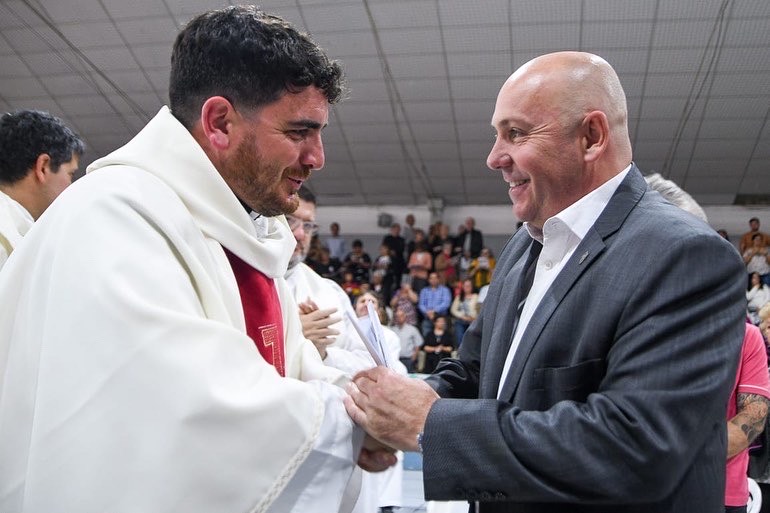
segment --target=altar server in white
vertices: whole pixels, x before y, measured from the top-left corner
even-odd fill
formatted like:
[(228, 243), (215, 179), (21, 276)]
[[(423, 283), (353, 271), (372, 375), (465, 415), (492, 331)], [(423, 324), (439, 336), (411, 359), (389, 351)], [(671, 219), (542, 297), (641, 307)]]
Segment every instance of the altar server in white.
[[(169, 109), (164, 107), (130, 143), (88, 167), (89, 174), (64, 192), (28, 234), (0, 276), (0, 486), (0, 511), (32, 513), (57, 511), (98, 512), (338, 512), (360, 447), (362, 433), (355, 430), (341, 403), (343, 373), (323, 365), (314, 346), (303, 337), (296, 307), (283, 277), (295, 243), (283, 215), (297, 208), (297, 189), (324, 161), (320, 130), (327, 123), (329, 107), (341, 94), (341, 70), (309, 39), (282, 20), (248, 7), (230, 7), (195, 17), (178, 36), (173, 49)], [(390, 453), (364, 451), (360, 461), (367, 468), (383, 468), (396, 461)]]

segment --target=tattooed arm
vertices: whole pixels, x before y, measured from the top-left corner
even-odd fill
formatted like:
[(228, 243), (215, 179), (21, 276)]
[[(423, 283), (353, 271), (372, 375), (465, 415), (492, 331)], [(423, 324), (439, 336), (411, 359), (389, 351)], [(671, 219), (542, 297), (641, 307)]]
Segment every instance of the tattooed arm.
[(736, 415), (727, 422), (728, 438), (728, 447), (727, 458), (729, 459), (747, 448), (752, 441), (763, 431), (770, 401), (765, 397), (755, 394), (739, 393), (737, 396), (738, 410)]

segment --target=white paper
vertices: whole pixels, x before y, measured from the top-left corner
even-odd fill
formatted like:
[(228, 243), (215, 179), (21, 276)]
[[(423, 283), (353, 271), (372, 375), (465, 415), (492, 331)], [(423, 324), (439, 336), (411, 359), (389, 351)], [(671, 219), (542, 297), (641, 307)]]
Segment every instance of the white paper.
[(389, 367), (384, 346), (384, 336), (379, 318), (376, 311), (371, 304), (367, 304), (368, 316), (361, 318), (357, 318), (347, 312), (348, 317), (372, 357), (377, 365)]

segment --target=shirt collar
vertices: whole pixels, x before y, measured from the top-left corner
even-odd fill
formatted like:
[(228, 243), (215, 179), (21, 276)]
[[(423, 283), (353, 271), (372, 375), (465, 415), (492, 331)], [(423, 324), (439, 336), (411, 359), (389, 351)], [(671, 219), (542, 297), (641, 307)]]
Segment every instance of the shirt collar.
[(588, 231), (592, 227), (631, 168), (631, 163), (626, 168), (603, 184), (557, 214), (545, 221), (543, 231), (525, 222), (523, 226), (527, 229), (530, 236), (542, 243), (544, 242), (544, 235), (548, 234), (550, 228), (564, 224), (580, 241), (584, 238)]

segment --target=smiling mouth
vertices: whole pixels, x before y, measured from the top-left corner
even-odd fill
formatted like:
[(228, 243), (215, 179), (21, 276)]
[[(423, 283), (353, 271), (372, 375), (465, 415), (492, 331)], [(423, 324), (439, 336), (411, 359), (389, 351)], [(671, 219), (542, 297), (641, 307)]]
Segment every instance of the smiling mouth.
[(509, 187), (510, 189), (514, 189), (523, 185), (530, 182), (530, 180), (528, 179), (523, 179), (525, 180), (521, 180), (513, 181), (509, 182)]

